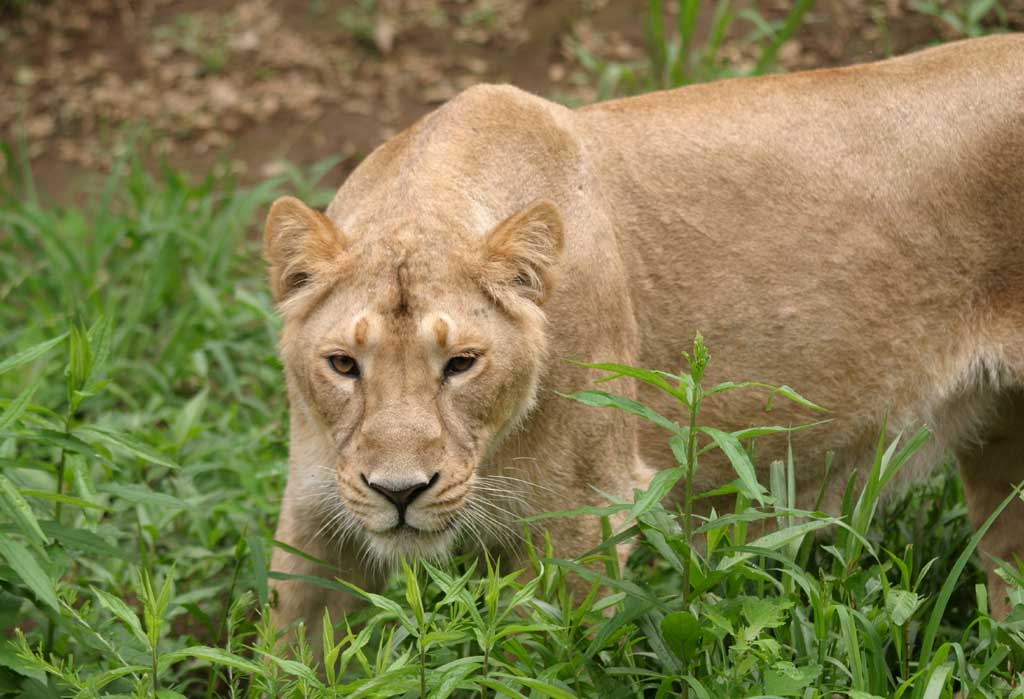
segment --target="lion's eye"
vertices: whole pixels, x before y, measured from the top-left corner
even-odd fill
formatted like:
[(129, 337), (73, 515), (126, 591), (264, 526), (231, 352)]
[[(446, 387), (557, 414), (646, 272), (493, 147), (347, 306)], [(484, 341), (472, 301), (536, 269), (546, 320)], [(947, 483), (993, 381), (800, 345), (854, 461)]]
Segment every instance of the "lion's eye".
[(333, 355), (328, 357), (328, 361), (333, 370), (344, 376), (357, 379), (360, 375), (360, 370), (358, 364), (352, 357), (345, 355)]
[(444, 376), (445, 378), (464, 373), (470, 369), (476, 363), (476, 357), (472, 355), (459, 355), (449, 359), (444, 368)]

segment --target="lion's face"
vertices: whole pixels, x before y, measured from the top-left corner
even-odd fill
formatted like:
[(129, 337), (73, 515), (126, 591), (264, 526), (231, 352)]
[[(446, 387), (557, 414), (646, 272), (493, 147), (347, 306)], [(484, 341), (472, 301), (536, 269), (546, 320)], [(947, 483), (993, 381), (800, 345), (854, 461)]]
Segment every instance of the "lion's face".
[(542, 303), (549, 283), (548, 269), (561, 247), (561, 228), (555, 211), (544, 202), (507, 221), (486, 237), (461, 236), (462, 247), (439, 249), (428, 244), (431, 235), (417, 225), (403, 225), (383, 236), (347, 239), (330, 221), (290, 198), (275, 204), (268, 221), (266, 254), (271, 266), (271, 279), (285, 322), (281, 348), (293, 406), (321, 446), (316, 450), (293, 444), (293, 457), (315, 461), (298, 465), (318, 483), (334, 525), (362, 539), (379, 559), (389, 560), (401, 553), (437, 557), (446, 554), (485, 493), (476, 478), (498, 440), (520, 421), (532, 405), (544, 352)]

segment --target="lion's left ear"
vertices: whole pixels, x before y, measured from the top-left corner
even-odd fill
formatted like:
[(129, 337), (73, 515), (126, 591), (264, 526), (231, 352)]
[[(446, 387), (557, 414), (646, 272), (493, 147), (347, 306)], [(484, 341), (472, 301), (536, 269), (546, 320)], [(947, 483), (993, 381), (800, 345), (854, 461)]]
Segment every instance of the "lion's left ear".
[(549, 297), (553, 281), (552, 269), (560, 257), (564, 242), (564, 230), (561, 216), (553, 203), (547, 200), (537, 200), (496, 226), (483, 240), (483, 281), (488, 292), (498, 298), (511, 291), (539, 305)]

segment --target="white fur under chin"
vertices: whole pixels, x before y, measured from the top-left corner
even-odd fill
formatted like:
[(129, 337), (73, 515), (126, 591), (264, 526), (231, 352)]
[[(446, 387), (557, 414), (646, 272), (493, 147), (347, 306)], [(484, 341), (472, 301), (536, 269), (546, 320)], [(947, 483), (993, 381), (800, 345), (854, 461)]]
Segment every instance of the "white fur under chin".
[(402, 557), (409, 559), (419, 558), (437, 562), (445, 560), (450, 557), (457, 533), (452, 529), (439, 532), (429, 532), (402, 530), (388, 534), (381, 534), (364, 531), (368, 553), (380, 564), (389, 568), (397, 565)]

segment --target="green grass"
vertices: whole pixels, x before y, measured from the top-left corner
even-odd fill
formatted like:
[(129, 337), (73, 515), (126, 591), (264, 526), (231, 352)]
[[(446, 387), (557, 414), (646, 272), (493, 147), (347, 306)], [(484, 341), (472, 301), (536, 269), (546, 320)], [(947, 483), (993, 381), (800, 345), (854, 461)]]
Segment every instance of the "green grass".
[[(571, 43), (576, 59), (593, 77), (600, 99), (632, 94), (733, 77), (765, 74), (777, 70), (776, 57), (781, 46), (799, 30), (807, 13), (814, 5), (814, 0), (796, 0), (781, 20), (769, 21), (754, 7), (740, 7), (732, 0), (716, 0), (712, 3), (699, 0), (679, 0), (667, 3), (662, 0), (649, 0), (645, 21), (646, 55), (642, 60), (628, 62), (604, 60), (594, 55), (578, 42)], [(757, 57), (750, 68), (739, 68), (721, 54), (722, 46), (735, 30), (736, 19), (749, 28), (743, 42), (753, 48)], [(698, 21), (706, 14), (708, 29), (706, 35), (698, 37)]]
[[(956, 558), (974, 545), (960, 491), (949, 471), (878, 510), (880, 491), (925, 434), (905, 437), (894, 451), (880, 450), (865, 492), (849, 497), (843, 521), (790, 508), (793, 464), (776, 464), (770, 484), (753, 480), (744, 435), (729, 436), (700, 427), (701, 390), (699, 345), (693, 369), (667, 381), (652, 373), (615, 368), (662, 385), (679, 399), (680, 413), (663, 419), (683, 461), (628, 507), (631, 524), (618, 538), (636, 537), (638, 549), (624, 572), (597, 550), (603, 574), (558, 559), (537, 539), (529, 583), (480, 561), (459, 560), (444, 570), (416, 564), (326, 640), (331, 669), (319, 677), (300, 662), (264, 659), (274, 642), (264, 619), (272, 529), (284, 478), (286, 408), (275, 348), (277, 325), (263, 281), (256, 221), (275, 194), (293, 190), (322, 205), (329, 193), (295, 173), (249, 190), (222, 179), (194, 183), (169, 170), (154, 176), (126, 162), (84, 210), (41, 204), (24, 181), (9, 180), (3, 189), (0, 312), (6, 332), (0, 348), (0, 527), (0, 617), (8, 639), (0, 648), (0, 686), (11, 696), (420, 696), (601, 696), (678, 696), (685, 682), (690, 696), (947, 696), (958, 686), (977, 696), (1009, 696), (1015, 684), (1006, 662), (1024, 663), (1024, 614), (1000, 623), (985, 617), (983, 580), (973, 562), (963, 571)], [(735, 511), (697, 524), (710, 543), (704, 551), (690, 548), (686, 521), (661, 507), (658, 498), (716, 443), (728, 449), (737, 470)], [(588, 599), (569, 601), (564, 578), (575, 571), (596, 583)], [(609, 395), (590, 390), (573, 396), (587, 404), (639, 411)], [(778, 533), (754, 536), (757, 521), (777, 523)]]
[[(690, 363), (668, 375), (622, 367), (604, 368), (655, 383), (677, 399), (678, 413), (660, 417), (611, 395), (589, 390), (574, 395), (580, 410), (625, 409), (659, 421), (681, 462), (632, 502), (610, 505), (604, 514), (629, 510), (627, 525), (589, 555), (596, 567), (558, 559), (539, 536), (531, 542), (531, 570), (520, 577), (488, 560), (461, 558), (442, 568), (413, 563), (398, 572), (386, 592), (326, 633), (327, 662), (317, 672), (307, 649), (287, 658), (275, 653), (266, 615), (269, 550), (285, 473), (287, 409), (275, 346), (278, 331), (259, 259), (259, 221), (273, 197), (288, 192), (322, 206), (332, 193), (317, 182), (331, 162), (247, 189), (223, 178), (192, 179), (166, 168), (155, 174), (128, 160), (79, 208), (39, 200), (26, 170), (9, 150), (0, 199), (0, 513), (0, 697), (316, 697), (808, 697), (1021, 697), (1024, 689), (1010, 668), (1024, 668), (1024, 605), (1005, 621), (991, 620), (959, 483), (948, 463), (927, 482), (882, 501), (894, 477), (928, 434), (904, 435), (893, 445), (881, 443), (862, 489), (851, 488), (839, 518), (793, 509), (793, 463), (773, 463), (769, 483), (757, 483), (750, 462), (752, 433), (724, 434), (701, 422), (700, 406), (718, 391), (700, 382), (707, 351), (696, 343)], [(663, 508), (659, 497), (713, 449), (724, 449), (735, 469), (733, 510), (697, 520)], [(688, 45), (682, 62), (670, 49), (644, 69), (672, 79), (674, 66), (699, 69), (702, 50)], [(607, 554), (612, 541), (635, 539), (636, 551), (624, 571)], [(582, 575), (594, 583), (587, 599), (569, 599), (568, 575)]]
[[(648, 8), (644, 19), (646, 55), (641, 59), (633, 61), (607, 60), (593, 54), (579, 42), (569, 42), (574, 56), (596, 85), (599, 100), (727, 78), (761, 75), (778, 71), (777, 57), (779, 50), (788, 40), (799, 37), (809, 14), (815, 7), (815, 0), (793, 0), (779, 18), (769, 19), (753, 4), (727, 0), (648, 0)], [(1007, 9), (1000, 0), (912, 0), (904, 11), (917, 15), (918, 21), (929, 17), (952, 38), (965, 38), (1009, 30)], [(880, 0), (866, 3), (877, 27), (885, 38), (884, 56), (891, 54), (887, 6)], [(748, 65), (737, 64), (722, 51), (724, 44), (738, 40), (753, 58)]]

